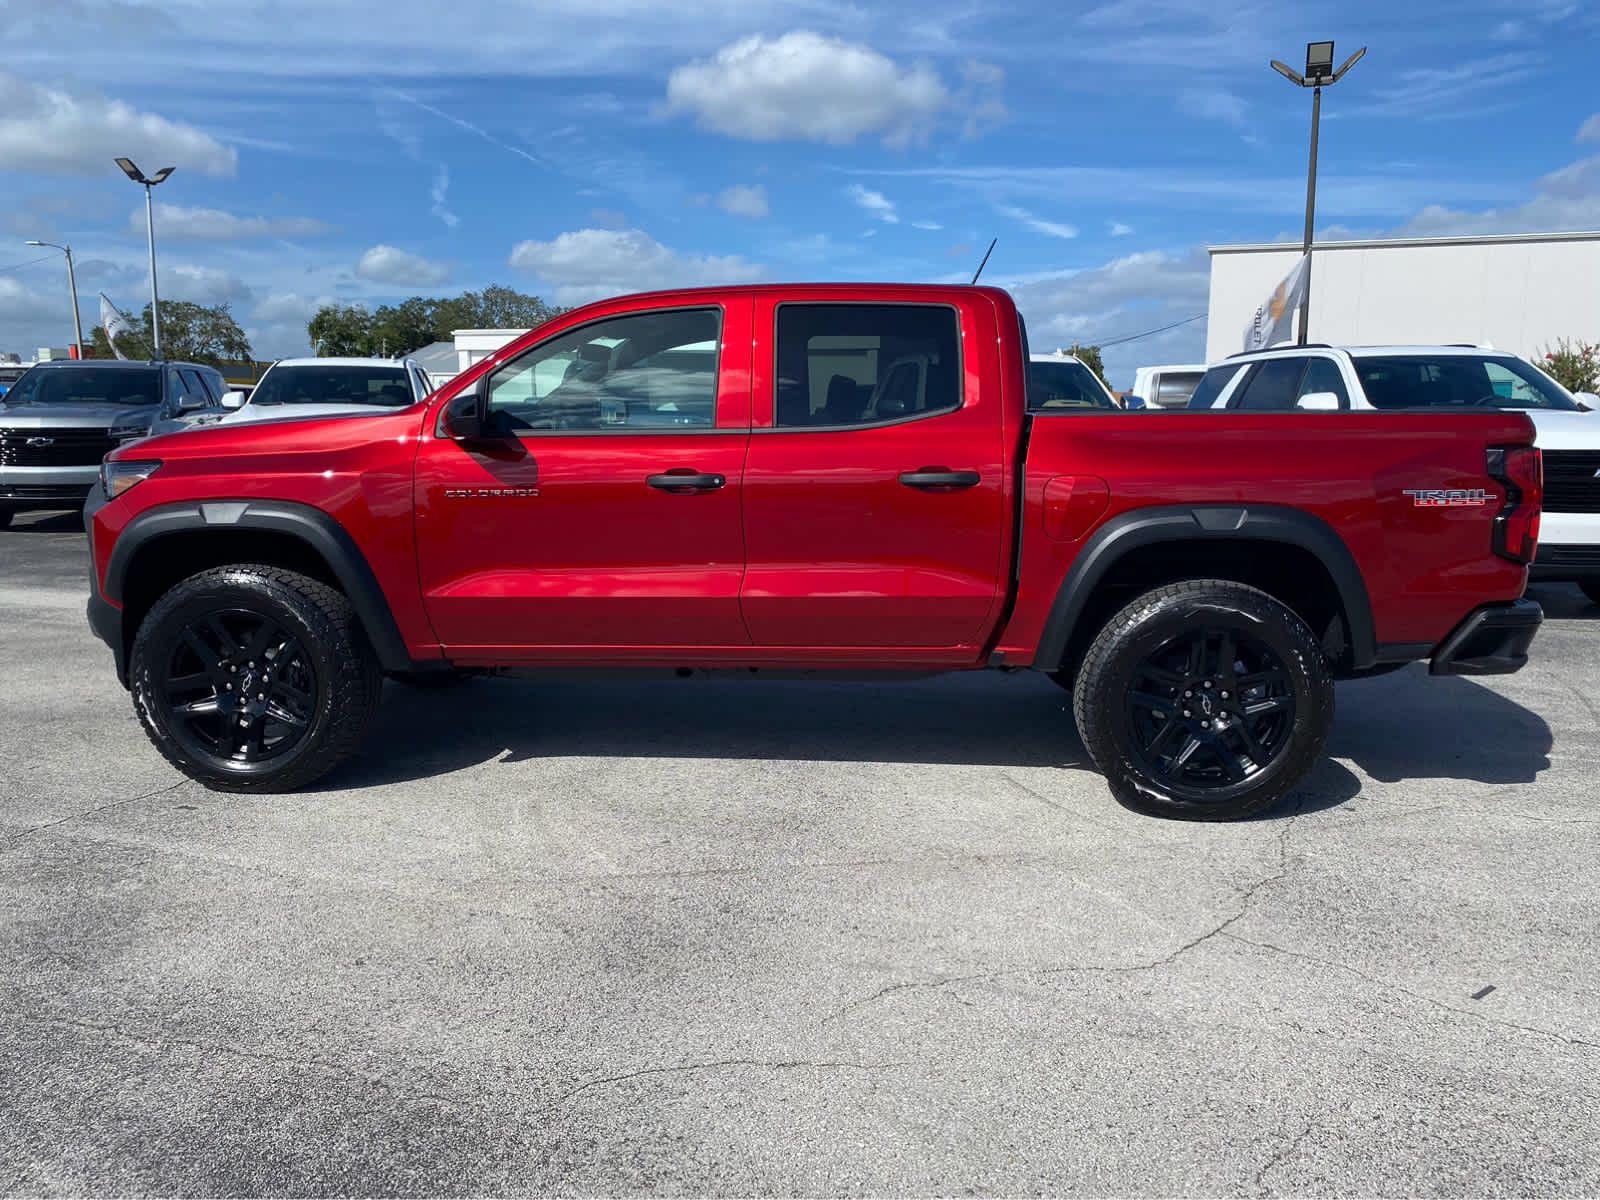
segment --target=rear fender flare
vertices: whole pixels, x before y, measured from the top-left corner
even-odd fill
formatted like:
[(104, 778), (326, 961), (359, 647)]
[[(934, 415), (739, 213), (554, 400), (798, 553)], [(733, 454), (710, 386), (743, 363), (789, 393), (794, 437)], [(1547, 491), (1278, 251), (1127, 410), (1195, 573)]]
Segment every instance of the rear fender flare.
[(1071, 565), (1052, 604), (1033, 664), (1040, 669), (1055, 670), (1061, 663), (1076, 626), (1097, 590), (1122, 558), (1140, 548), (1164, 542), (1206, 540), (1222, 542), (1271, 542), (1291, 544), (1313, 554), (1332, 576), (1347, 621), (1353, 668), (1359, 670), (1372, 666), (1378, 658), (1375, 627), (1369, 593), (1355, 557), (1339, 534), (1323, 520), (1302, 510), (1275, 506), (1159, 506), (1131, 510), (1105, 522), (1088, 540)]

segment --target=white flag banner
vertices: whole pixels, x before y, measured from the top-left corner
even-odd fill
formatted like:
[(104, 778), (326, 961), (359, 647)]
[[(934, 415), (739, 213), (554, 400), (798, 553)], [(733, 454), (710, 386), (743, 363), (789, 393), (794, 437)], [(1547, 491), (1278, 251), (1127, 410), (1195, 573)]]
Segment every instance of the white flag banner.
[(116, 336), (121, 333), (135, 333), (134, 328), (130, 320), (101, 292), (100, 297), (100, 313), (101, 323), (116, 358), (125, 360), (126, 356), (116, 346)]
[(1280, 282), (1272, 294), (1255, 312), (1245, 332), (1243, 349), (1247, 351), (1263, 349), (1278, 342), (1289, 340), (1292, 334), (1294, 314), (1305, 299), (1309, 256), (1303, 254), (1289, 275)]

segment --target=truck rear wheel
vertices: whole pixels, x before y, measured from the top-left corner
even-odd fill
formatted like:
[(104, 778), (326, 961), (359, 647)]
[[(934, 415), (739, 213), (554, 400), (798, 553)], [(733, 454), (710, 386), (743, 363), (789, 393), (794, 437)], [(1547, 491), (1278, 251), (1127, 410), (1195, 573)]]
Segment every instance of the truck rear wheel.
[(246, 564), (214, 568), (186, 579), (163, 596), (143, 619), (132, 649), (130, 675), (135, 709), (154, 745), (179, 770), (216, 791), (295, 791), (327, 773), (355, 751), (377, 707), (383, 677), (348, 599), (333, 588), (296, 572), (268, 565)]
[(1231, 581), (1194, 579), (1145, 592), (1110, 619), (1087, 651), (1074, 686), (1074, 714), (1086, 749), (1121, 804), (1152, 815), (1195, 820), (1234, 820), (1265, 811), (1291, 792), (1322, 754), (1334, 715), (1334, 682), (1315, 636), (1295, 613), (1264, 592)]

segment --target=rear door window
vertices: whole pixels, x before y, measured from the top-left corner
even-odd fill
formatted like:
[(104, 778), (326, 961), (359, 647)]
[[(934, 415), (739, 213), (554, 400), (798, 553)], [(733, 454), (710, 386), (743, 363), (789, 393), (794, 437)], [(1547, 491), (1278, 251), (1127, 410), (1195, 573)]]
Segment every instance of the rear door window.
[(958, 317), (954, 309), (930, 305), (825, 304), (791, 303), (777, 309), (777, 427), (846, 427), (918, 418), (961, 408)]
[(1293, 408), (1299, 393), (1299, 385), (1308, 361), (1302, 357), (1287, 357), (1263, 361), (1254, 375), (1247, 383), (1237, 401), (1230, 403), (1230, 407), (1250, 411), (1286, 411)]

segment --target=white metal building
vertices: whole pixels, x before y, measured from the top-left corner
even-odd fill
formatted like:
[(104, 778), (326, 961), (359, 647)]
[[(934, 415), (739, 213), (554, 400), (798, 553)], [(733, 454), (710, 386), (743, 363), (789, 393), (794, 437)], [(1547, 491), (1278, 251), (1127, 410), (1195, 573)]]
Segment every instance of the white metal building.
[[(1337, 344), (1487, 344), (1531, 358), (1562, 338), (1600, 343), (1600, 231), (1544, 234), (1330, 242), (1313, 247), (1309, 340)], [(1298, 244), (1212, 246), (1206, 358), (1212, 362), (1243, 349), (1246, 328), (1255, 310), (1291, 270), (1302, 252)]]

